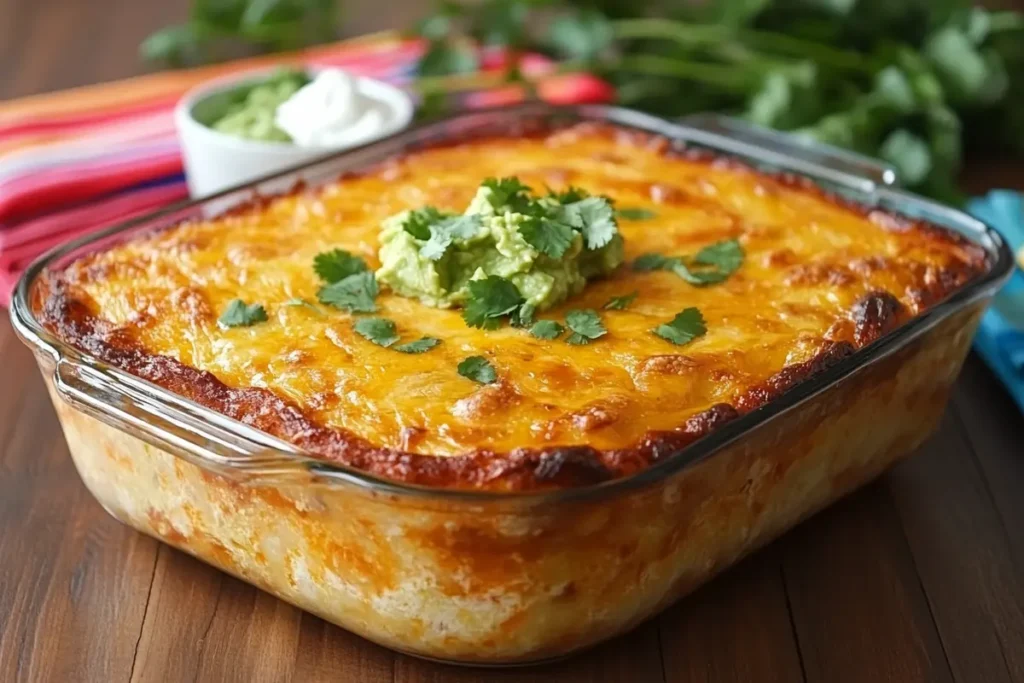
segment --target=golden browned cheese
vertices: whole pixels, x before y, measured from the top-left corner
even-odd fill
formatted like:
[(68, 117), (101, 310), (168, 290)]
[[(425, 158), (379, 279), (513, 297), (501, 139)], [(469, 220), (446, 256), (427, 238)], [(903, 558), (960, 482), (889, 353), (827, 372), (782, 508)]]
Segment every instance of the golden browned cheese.
[[(755, 406), (754, 394), (786, 368), (818, 358), (841, 341), (858, 347), (938, 300), (980, 271), (981, 257), (975, 248), (934, 228), (848, 206), (800, 182), (769, 176), (728, 161), (670, 152), (666, 141), (591, 125), (525, 138), (488, 138), (414, 152), (362, 175), (340, 180), (321, 190), (296, 193), (216, 220), (184, 224), (79, 260), (61, 275), (71, 295), (107, 324), (105, 335), (128, 337), (143, 350), (213, 374), (229, 388), (261, 387), (296, 407), (314, 424), (350, 434), (373, 446), (396, 451), (440, 456), (583, 444), (604, 452), (632, 448), (652, 432), (673, 430), (715, 405)], [(296, 296), (314, 302), (320, 285), (311, 265), (317, 252), (346, 248), (376, 268), (380, 220), (404, 209), (430, 205), (459, 212), (485, 177), (513, 175), (537, 189), (573, 185), (613, 198), (618, 207), (644, 207), (656, 215), (650, 220), (620, 220), (628, 261), (645, 252), (684, 256), (721, 239), (738, 238), (747, 254), (743, 266), (724, 283), (698, 289), (670, 272), (635, 272), (627, 265), (541, 317), (561, 320), (569, 309), (598, 309), (609, 333), (585, 347), (537, 339), (516, 328), (484, 331), (467, 327), (457, 310), (440, 310), (382, 291), (378, 315), (394, 320), (404, 342), (426, 335), (442, 339), (441, 346), (417, 356), (380, 347), (354, 333), (352, 315), (332, 308), (285, 305)], [(675, 346), (650, 331), (690, 306), (699, 308), (707, 322), (708, 334), (684, 346)], [(270, 321), (245, 328), (221, 329), (216, 319), (235, 297), (265, 306)], [(484, 387), (457, 374), (457, 363), (474, 354), (489, 358), (500, 380)], [(600, 311), (611, 297), (639, 292), (628, 311)]]

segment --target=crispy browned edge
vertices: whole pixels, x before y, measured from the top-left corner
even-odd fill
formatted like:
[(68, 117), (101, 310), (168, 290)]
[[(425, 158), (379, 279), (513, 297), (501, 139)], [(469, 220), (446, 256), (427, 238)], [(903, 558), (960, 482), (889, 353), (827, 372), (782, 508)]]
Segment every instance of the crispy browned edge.
[[(721, 403), (693, 416), (675, 430), (649, 433), (633, 447), (602, 451), (586, 445), (515, 449), (504, 454), (481, 448), (458, 456), (423, 455), (377, 446), (345, 430), (321, 425), (293, 404), (262, 388), (231, 388), (209, 373), (164, 356), (149, 353), (128, 333), (93, 315), (86, 303), (74, 297), (60, 271), (45, 271), (32, 286), (32, 308), (42, 324), (59, 338), (98, 359), (293, 444), (316, 457), (400, 482), (445, 488), (479, 488), (518, 491), (585, 486), (633, 474), (680, 451), (725, 424), (772, 401), (796, 385), (827, 370), (859, 349), (883, 336), (969, 282), (991, 266), (985, 251), (949, 229), (860, 205), (828, 193), (808, 179), (791, 174), (763, 172), (731, 158), (681, 146), (659, 136), (605, 124), (577, 124), (605, 134), (628, 137), (635, 144), (653, 145), (663, 153), (726, 166), (757, 175), (767, 181), (815, 194), (832, 203), (868, 217), (883, 230), (919, 231), (935, 241), (956, 247), (970, 259), (957, 267), (940, 269), (931, 282), (922, 282), (916, 312), (909, 312), (891, 292), (877, 291), (864, 295), (849, 312), (854, 325), (854, 341), (828, 341), (813, 359), (786, 367), (762, 383), (749, 388), (733, 405)], [(521, 130), (509, 131), (497, 137), (549, 134), (555, 130), (544, 124), (525, 125)], [(254, 196), (253, 201), (231, 212), (246, 212), (272, 198)], [(438, 146), (468, 141), (464, 137), (425, 146)], [(494, 134), (472, 136), (477, 140)], [(405, 154), (423, 149), (420, 145)]]

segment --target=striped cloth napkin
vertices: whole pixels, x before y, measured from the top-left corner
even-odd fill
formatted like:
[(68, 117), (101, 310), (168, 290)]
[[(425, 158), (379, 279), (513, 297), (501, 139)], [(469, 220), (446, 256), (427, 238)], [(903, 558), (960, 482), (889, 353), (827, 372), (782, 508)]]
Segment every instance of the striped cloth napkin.
[[(21, 272), (36, 256), (66, 241), (153, 210), (166, 203), (188, 197), (172, 114), (176, 102), (187, 90), (211, 78), (275, 64), (341, 67), (354, 73), (408, 86), (414, 78), (415, 65), (425, 49), (423, 42), (388, 32), (287, 54), (266, 56), (184, 71), (172, 71), (0, 103), (0, 305), (6, 305)], [(481, 72), (458, 77), (454, 105), (467, 108), (504, 105), (528, 98), (527, 86), (507, 83), (503, 77), (513, 58), (538, 97), (559, 104), (608, 101), (614, 93), (606, 83), (586, 74), (559, 73), (554, 63), (539, 54), (511, 55), (504, 51), (484, 50), (480, 53)]]

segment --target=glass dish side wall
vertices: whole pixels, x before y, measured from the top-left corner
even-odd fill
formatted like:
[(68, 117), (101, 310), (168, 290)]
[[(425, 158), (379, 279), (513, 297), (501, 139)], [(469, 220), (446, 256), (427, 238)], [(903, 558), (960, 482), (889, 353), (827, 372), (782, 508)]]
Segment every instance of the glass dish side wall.
[(803, 403), (768, 420), (711, 456), (645, 487), (605, 499), (538, 503), (528, 498), (484, 501), (475, 504), (387, 494), (358, 487), (293, 484), (250, 486), (212, 472), (95, 419), (61, 400), (53, 384), (53, 359), (37, 354), (79, 473), (97, 500), (117, 519), (383, 646), (437, 659), (480, 664), (519, 664), (567, 655), (631, 628), (820, 508), (872, 478), (922, 442), (938, 422), (986, 301), (958, 312), (878, 362), (863, 367)]

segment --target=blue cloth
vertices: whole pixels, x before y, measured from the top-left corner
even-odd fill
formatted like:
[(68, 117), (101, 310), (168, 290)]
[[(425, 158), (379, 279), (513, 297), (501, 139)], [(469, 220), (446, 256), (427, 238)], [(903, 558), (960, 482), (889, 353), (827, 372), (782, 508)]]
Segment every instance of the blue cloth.
[[(974, 342), (975, 349), (1006, 387), (1020, 408), (1024, 412), (1024, 326), (1021, 322), (1024, 318), (1024, 273), (1017, 267), (1011, 278), (997, 295), (992, 307), (984, 315)], [(969, 212), (998, 230), (1016, 253), (1024, 247), (1024, 195), (1010, 190), (996, 190), (983, 197), (972, 199), (966, 207)]]

